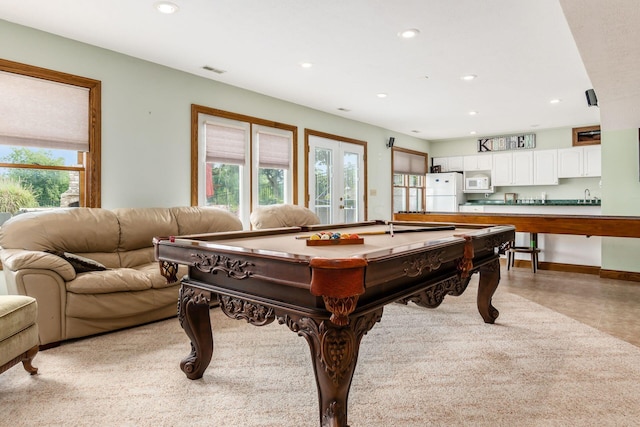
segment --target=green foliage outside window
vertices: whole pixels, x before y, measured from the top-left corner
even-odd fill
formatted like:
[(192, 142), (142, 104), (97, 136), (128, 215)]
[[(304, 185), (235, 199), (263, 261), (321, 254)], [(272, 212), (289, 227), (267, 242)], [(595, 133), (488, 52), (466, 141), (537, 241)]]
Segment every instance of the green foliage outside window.
[(34, 195), (30, 189), (23, 187), (20, 183), (7, 178), (0, 178), (0, 212), (10, 212), (12, 215), (17, 213), (19, 209), (24, 208), (38, 207), (38, 203)]
[[(69, 187), (69, 172), (63, 171), (40, 169), (30, 169), (10, 168), (3, 174), (3, 178), (20, 183), (21, 186), (30, 190), (34, 195), (38, 205), (44, 207), (60, 207), (60, 197)], [(14, 147), (8, 155), (2, 158), (2, 162), (17, 164), (25, 164), (49, 166), (64, 166), (64, 158), (54, 158), (52, 152), (48, 150), (34, 150), (27, 148), (16, 148)]]
[(207, 195), (207, 205), (211, 205), (225, 208), (234, 213), (238, 214), (240, 203), (240, 167), (237, 165), (222, 164), (214, 163), (211, 168), (211, 177), (207, 177), (212, 180), (212, 188)]

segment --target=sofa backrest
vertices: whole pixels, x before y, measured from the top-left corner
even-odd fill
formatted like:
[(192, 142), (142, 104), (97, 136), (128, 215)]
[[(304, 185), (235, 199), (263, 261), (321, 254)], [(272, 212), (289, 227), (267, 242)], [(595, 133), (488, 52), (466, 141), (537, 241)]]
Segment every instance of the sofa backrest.
[(242, 230), (242, 223), (236, 216), (226, 210), (210, 207), (176, 207), (174, 208), (121, 208), (112, 210), (97, 208), (67, 208), (25, 213), (13, 217), (0, 227), (0, 247), (10, 249), (23, 249), (37, 251), (55, 251), (68, 252), (90, 258), (110, 268), (119, 267), (133, 267), (154, 261), (153, 238), (157, 236), (168, 236)]

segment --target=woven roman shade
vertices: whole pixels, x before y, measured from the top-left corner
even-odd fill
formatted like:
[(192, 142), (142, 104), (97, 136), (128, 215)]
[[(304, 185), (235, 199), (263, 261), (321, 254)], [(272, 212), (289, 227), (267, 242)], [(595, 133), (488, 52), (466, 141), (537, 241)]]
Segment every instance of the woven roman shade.
[(246, 149), (247, 131), (243, 128), (207, 122), (205, 126), (206, 152), (206, 162), (242, 165), (245, 165), (246, 153)]
[(290, 163), (290, 154), (291, 140), (289, 137), (263, 132), (258, 132), (259, 160), (259, 167), (263, 168), (278, 169), (289, 169)]
[(421, 175), (427, 173), (427, 165), (426, 156), (413, 154), (400, 151), (394, 151), (393, 168), (393, 174), (402, 174)]
[(5, 145), (54, 149), (64, 149), (89, 152), (89, 89), (8, 72), (0, 71), (0, 144)]

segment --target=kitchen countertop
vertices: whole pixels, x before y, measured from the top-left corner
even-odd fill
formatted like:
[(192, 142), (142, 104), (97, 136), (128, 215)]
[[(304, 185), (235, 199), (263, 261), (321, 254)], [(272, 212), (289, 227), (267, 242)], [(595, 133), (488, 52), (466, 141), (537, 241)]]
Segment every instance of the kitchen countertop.
[(472, 200), (468, 200), (462, 205), (471, 206), (549, 206), (601, 206), (601, 199), (595, 199), (586, 200), (580, 199), (569, 199), (547, 200), (543, 203), (539, 200), (534, 200), (530, 204), (528, 199), (519, 199), (514, 202), (506, 202), (502, 200), (488, 199), (476, 199)]

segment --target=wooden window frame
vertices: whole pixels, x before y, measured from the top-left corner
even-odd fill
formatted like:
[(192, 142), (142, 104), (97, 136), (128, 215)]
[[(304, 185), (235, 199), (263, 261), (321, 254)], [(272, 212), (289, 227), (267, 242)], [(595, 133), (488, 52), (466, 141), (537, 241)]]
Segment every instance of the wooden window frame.
[(85, 88), (89, 90), (89, 103), (88, 108), (89, 122), (89, 152), (78, 152), (78, 162), (83, 164), (83, 167), (67, 166), (21, 165), (10, 163), (0, 163), (0, 167), (7, 168), (77, 171), (80, 175), (80, 206), (97, 208), (101, 207), (101, 82), (97, 80), (11, 61), (0, 59), (0, 71), (32, 77)]
[[(600, 133), (601, 129), (599, 125), (594, 126), (572, 128), (572, 146), (576, 146), (595, 145), (601, 144)], [(597, 136), (592, 136), (584, 135), (592, 132), (597, 132)]]
[[(391, 199), (391, 214), (394, 215), (394, 188), (407, 188), (407, 196), (405, 203), (406, 210), (408, 210), (409, 204), (409, 189), (412, 186), (409, 186), (407, 176), (411, 174), (401, 174), (405, 175), (404, 184), (402, 187), (396, 186), (394, 178), (396, 174), (394, 168), (394, 152), (402, 152), (413, 155), (419, 156), (423, 156), (425, 160), (425, 167), (428, 171), (429, 158), (428, 153), (397, 147), (391, 147)], [(426, 205), (426, 177), (423, 181), (422, 187), (414, 187), (417, 188), (422, 188), (422, 203), (423, 209)]]
[[(292, 200), (293, 204), (297, 204), (298, 183), (297, 170), (297, 127), (295, 126), (263, 119), (204, 106), (195, 104), (191, 104), (191, 206), (198, 206), (199, 182), (198, 178), (199, 172), (199, 143), (198, 145), (199, 136), (198, 115), (203, 114), (249, 123), (252, 130), (254, 125), (257, 125), (290, 131), (292, 132), (292, 169), (291, 173), (292, 185)], [(249, 211), (253, 210), (253, 193), (258, 190), (251, 185), (251, 190)], [(249, 161), (249, 167), (253, 170), (253, 162)], [(252, 131), (250, 131), (250, 138), (253, 139)], [(252, 159), (252, 153), (249, 153), (249, 159)], [(251, 142), (250, 147), (254, 146)], [(252, 176), (252, 172), (248, 176)]]

